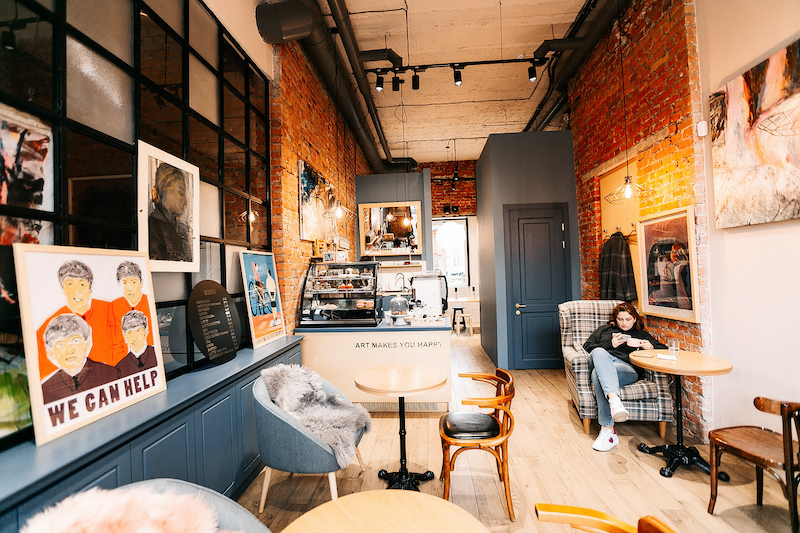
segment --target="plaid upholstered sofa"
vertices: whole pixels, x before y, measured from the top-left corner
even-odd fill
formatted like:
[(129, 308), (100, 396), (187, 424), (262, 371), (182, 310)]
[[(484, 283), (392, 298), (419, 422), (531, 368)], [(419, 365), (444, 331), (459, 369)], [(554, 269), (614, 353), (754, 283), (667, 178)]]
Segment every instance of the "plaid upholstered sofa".
[[(591, 378), (589, 355), (583, 348), (583, 344), (592, 332), (610, 320), (612, 310), (621, 301), (615, 300), (581, 300), (562, 303), (558, 306), (562, 349), (567, 383), (572, 402), (582, 420), (584, 432), (590, 434), (590, 421), (597, 418), (598, 410)], [(666, 424), (673, 419), (673, 403), (666, 374), (644, 370), (644, 378), (630, 385), (621, 388), (620, 397), (629, 414), (629, 419), (641, 421), (657, 421), (659, 425), (659, 434), (663, 439), (666, 434)]]

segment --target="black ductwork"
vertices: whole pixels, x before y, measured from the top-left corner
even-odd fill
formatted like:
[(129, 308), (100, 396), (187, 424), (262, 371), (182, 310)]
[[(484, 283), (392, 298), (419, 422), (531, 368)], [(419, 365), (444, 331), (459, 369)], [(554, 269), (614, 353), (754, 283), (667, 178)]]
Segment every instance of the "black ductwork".
[[(359, 51), (358, 58), (360, 63), (374, 61), (386, 60), (391, 62), (393, 68), (401, 68), (403, 65), (402, 57), (393, 50), (391, 49), (378, 49), (380, 50)], [(353, 42), (355, 48), (357, 51), (357, 45)]]
[[(583, 41), (581, 46), (575, 47), (575, 51), (571, 54), (562, 68), (558, 70), (552, 83), (551, 87), (561, 93), (545, 116), (546, 118), (540, 122), (535, 129), (539, 131), (543, 130), (552, 118), (567, 101), (567, 86), (570, 79), (574, 76), (589, 54), (595, 47), (601, 38), (619, 16), (630, 4), (632, 0), (619, 0), (619, 2), (609, 1), (598, 17), (592, 24), (583, 38), (578, 39), (568, 38), (559, 41)], [(544, 100), (532, 117), (523, 131), (529, 131), (543, 108)], [(547, 91), (549, 96), (552, 91)]]
[[(388, 162), (381, 159), (373, 138), (365, 123), (362, 111), (346, 76), (347, 71), (338, 56), (330, 31), (324, 21), (318, 5), (315, 0), (278, 0), (256, 6), (256, 19), (259, 31), (264, 41), (270, 44), (280, 44), (301, 38), (302, 45), (336, 102), (339, 109), (352, 131), (355, 138), (374, 173), (406, 172), (417, 165), (412, 158), (392, 159), (379, 121), (375, 126), (382, 143)], [(375, 104), (371, 100), (366, 104), (372, 113)], [(373, 120), (377, 118), (376, 110)], [(363, 69), (359, 69), (363, 77)]]

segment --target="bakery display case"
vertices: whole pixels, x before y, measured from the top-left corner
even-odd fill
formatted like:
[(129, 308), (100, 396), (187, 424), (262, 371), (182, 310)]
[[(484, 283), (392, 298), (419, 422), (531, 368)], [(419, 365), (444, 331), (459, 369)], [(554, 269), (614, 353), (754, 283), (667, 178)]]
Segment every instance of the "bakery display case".
[(381, 317), (379, 316), (381, 307), (377, 281), (379, 262), (345, 262), (343, 263), (313, 263), (309, 266), (303, 286), (298, 327), (377, 326)]

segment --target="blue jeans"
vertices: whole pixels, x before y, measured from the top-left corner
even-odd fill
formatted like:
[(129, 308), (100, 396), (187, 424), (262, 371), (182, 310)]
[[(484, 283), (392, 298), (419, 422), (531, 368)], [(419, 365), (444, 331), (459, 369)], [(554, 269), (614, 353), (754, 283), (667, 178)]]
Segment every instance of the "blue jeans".
[(598, 422), (603, 426), (614, 426), (614, 421), (611, 415), (609, 402), (607, 396), (612, 393), (619, 395), (621, 387), (634, 383), (638, 380), (638, 375), (634, 367), (622, 360), (612, 355), (603, 348), (594, 348), (590, 355), (590, 362), (593, 367), (591, 375), (598, 407)]

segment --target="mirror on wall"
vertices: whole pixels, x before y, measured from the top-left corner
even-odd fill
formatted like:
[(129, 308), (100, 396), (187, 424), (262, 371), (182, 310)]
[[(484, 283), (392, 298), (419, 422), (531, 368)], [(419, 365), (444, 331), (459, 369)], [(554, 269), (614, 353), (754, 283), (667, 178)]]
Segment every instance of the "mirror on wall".
[(421, 201), (399, 202), (358, 204), (360, 230), (360, 256), (422, 255), (422, 238), (420, 230)]

